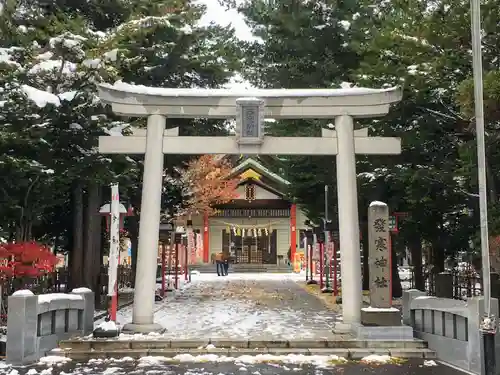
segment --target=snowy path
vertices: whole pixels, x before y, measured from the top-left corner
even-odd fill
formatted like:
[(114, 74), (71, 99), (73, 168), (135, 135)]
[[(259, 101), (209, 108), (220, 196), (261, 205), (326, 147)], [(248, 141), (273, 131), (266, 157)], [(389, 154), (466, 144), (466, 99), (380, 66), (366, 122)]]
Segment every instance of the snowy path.
[[(166, 328), (165, 338), (174, 339), (206, 339), (210, 338), (259, 339), (316, 339), (329, 336), (335, 320), (334, 314), (325, 308), (322, 302), (302, 289), (296, 282), (304, 277), (291, 274), (231, 274), (225, 277), (209, 274), (193, 275), (193, 282), (182, 292), (174, 296), (167, 297), (167, 301), (158, 305), (154, 320)], [(118, 322), (122, 324), (130, 322), (132, 307), (119, 311)]]

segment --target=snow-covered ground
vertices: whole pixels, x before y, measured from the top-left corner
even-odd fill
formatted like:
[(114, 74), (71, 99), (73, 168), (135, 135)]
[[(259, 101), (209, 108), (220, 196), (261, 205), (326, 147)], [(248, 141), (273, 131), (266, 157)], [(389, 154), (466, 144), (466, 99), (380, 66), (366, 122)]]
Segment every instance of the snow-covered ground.
[(434, 367), (438, 367), (440, 375), (459, 375), (458, 371), (430, 360), (413, 360), (407, 363), (397, 359), (382, 355), (370, 355), (364, 358), (358, 363), (349, 363), (342, 358), (337, 356), (305, 355), (275, 355), (265, 354), (253, 356), (245, 355), (238, 357), (229, 357), (210, 354), (193, 356), (187, 353), (178, 355), (174, 358), (156, 357), (144, 357), (134, 361), (132, 358), (110, 359), (105, 360), (97, 359), (81, 363), (71, 361), (64, 357), (53, 356), (41, 358), (39, 363), (31, 366), (13, 367), (0, 362), (0, 375), (80, 375), (84, 374), (121, 375), (131, 374), (138, 375), (158, 375), (162, 374), (177, 375), (240, 375), (245, 373), (255, 375), (282, 375), (292, 373), (298, 375), (326, 375), (337, 374), (354, 375), (362, 373), (368, 375), (397, 375), (403, 373), (415, 375), (435, 375)]
[[(236, 338), (241, 339), (315, 339), (329, 336), (335, 321), (335, 315), (324, 306), (322, 302), (302, 289), (296, 282), (303, 280), (303, 275), (289, 274), (267, 274), (241, 273), (220, 277), (215, 274), (203, 274), (193, 275), (192, 282), (174, 295), (168, 295), (164, 301), (156, 305), (155, 321), (167, 329), (161, 338), (178, 339)], [(124, 324), (131, 321), (132, 305), (118, 312), (117, 323)]]

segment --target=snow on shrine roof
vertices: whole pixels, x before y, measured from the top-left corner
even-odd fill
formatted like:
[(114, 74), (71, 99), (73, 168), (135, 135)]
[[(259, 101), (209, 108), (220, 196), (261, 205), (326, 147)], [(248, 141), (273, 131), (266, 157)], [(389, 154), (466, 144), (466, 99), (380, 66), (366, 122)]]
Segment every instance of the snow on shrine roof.
[(169, 97), (231, 97), (235, 98), (244, 97), (272, 98), (311, 97), (328, 97), (351, 96), (358, 96), (385, 93), (394, 93), (400, 96), (400, 88), (396, 87), (381, 89), (364, 88), (360, 87), (331, 89), (240, 89), (242, 88), (222, 89), (192, 88), (162, 88), (150, 87), (142, 85), (133, 85), (119, 81), (113, 85), (109, 84), (99, 84), (99, 88), (136, 94)]
[(272, 172), (261, 164), (252, 158), (248, 158), (241, 163), (234, 167), (231, 173), (233, 175), (243, 170), (248, 167), (253, 167), (258, 170), (262, 172), (272, 179), (282, 184), (286, 185), (290, 185), (290, 182), (283, 178), (277, 174)]

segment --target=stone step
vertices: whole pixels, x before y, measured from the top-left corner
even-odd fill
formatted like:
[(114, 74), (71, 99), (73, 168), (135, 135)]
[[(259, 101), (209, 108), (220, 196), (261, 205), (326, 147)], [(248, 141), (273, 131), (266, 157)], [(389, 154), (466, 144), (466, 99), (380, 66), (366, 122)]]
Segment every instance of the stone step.
[(210, 354), (231, 357), (238, 357), (244, 355), (256, 355), (260, 354), (283, 355), (293, 354), (330, 356), (335, 355), (349, 360), (358, 360), (372, 354), (381, 355), (388, 355), (399, 358), (421, 358), (432, 359), (436, 358), (435, 352), (426, 348), (400, 349), (396, 348), (392, 349), (362, 348), (347, 348), (343, 349), (337, 348), (269, 348), (254, 349), (244, 348), (225, 349), (221, 348), (208, 349), (180, 348), (148, 349), (145, 348), (141, 349), (113, 349), (93, 350), (59, 349), (51, 351), (46, 355), (65, 356), (77, 361), (87, 361), (91, 359), (121, 358), (128, 357), (136, 359), (147, 356), (158, 356), (170, 358), (174, 357), (179, 354), (203, 355)]
[(322, 340), (247, 340), (217, 339), (198, 340), (168, 340), (162, 339), (140, 340), (121, 340), (105, 339), (85, 340), (77, 339), (61, 341), (59, 345), (60, 349), (83, 350), (99, 350), (106, 351), (110, 350), (177, 349), (193, 349), (204, 348), (211, 343), (215, 348), (240, 349), (269, 349), (273, 348), (288, 349), (350, 349), (354, 348), (367, 349), (426, 349), (428, 344), (424, 341), (416, 339), (412, 340), (357, 340), (353, 339), (339, 340), (330, 340), (326, 339)]

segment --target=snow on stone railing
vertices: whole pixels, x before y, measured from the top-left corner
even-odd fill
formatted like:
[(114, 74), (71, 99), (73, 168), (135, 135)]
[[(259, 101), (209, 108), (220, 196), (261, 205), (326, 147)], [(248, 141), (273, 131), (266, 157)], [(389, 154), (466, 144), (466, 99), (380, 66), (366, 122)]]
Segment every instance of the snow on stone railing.
[(94, 300), (94, 293), (88, 288), (76, 288), (69, 294), (61, 293), (34, 295), (30, 290), (20, 290), (8, 297), (8, 310), (6, 356), (7, 362), (16, 365), (26, 364), (34, 361), (43, 356), (49, 351), (57, 347), (59, 341), (73, 337), (91, 334), (93, 330)]
[[(411, 289), (403, 293), (403, 324), (413, 326), (415, 337), (427, 341), (430, 349), (436, 351), (438, 358), (472, 373), (480, 374), (481, 368), (481, 356), (480, 349), (481, 339), (479, 331), (479, 325), (484, 312), (484, 297), (472, 297), (466, 301), (428, 296), (422, 291)], [(493, 315), (498, 317), (498, 299), (492, 299), (491, 308)]]

